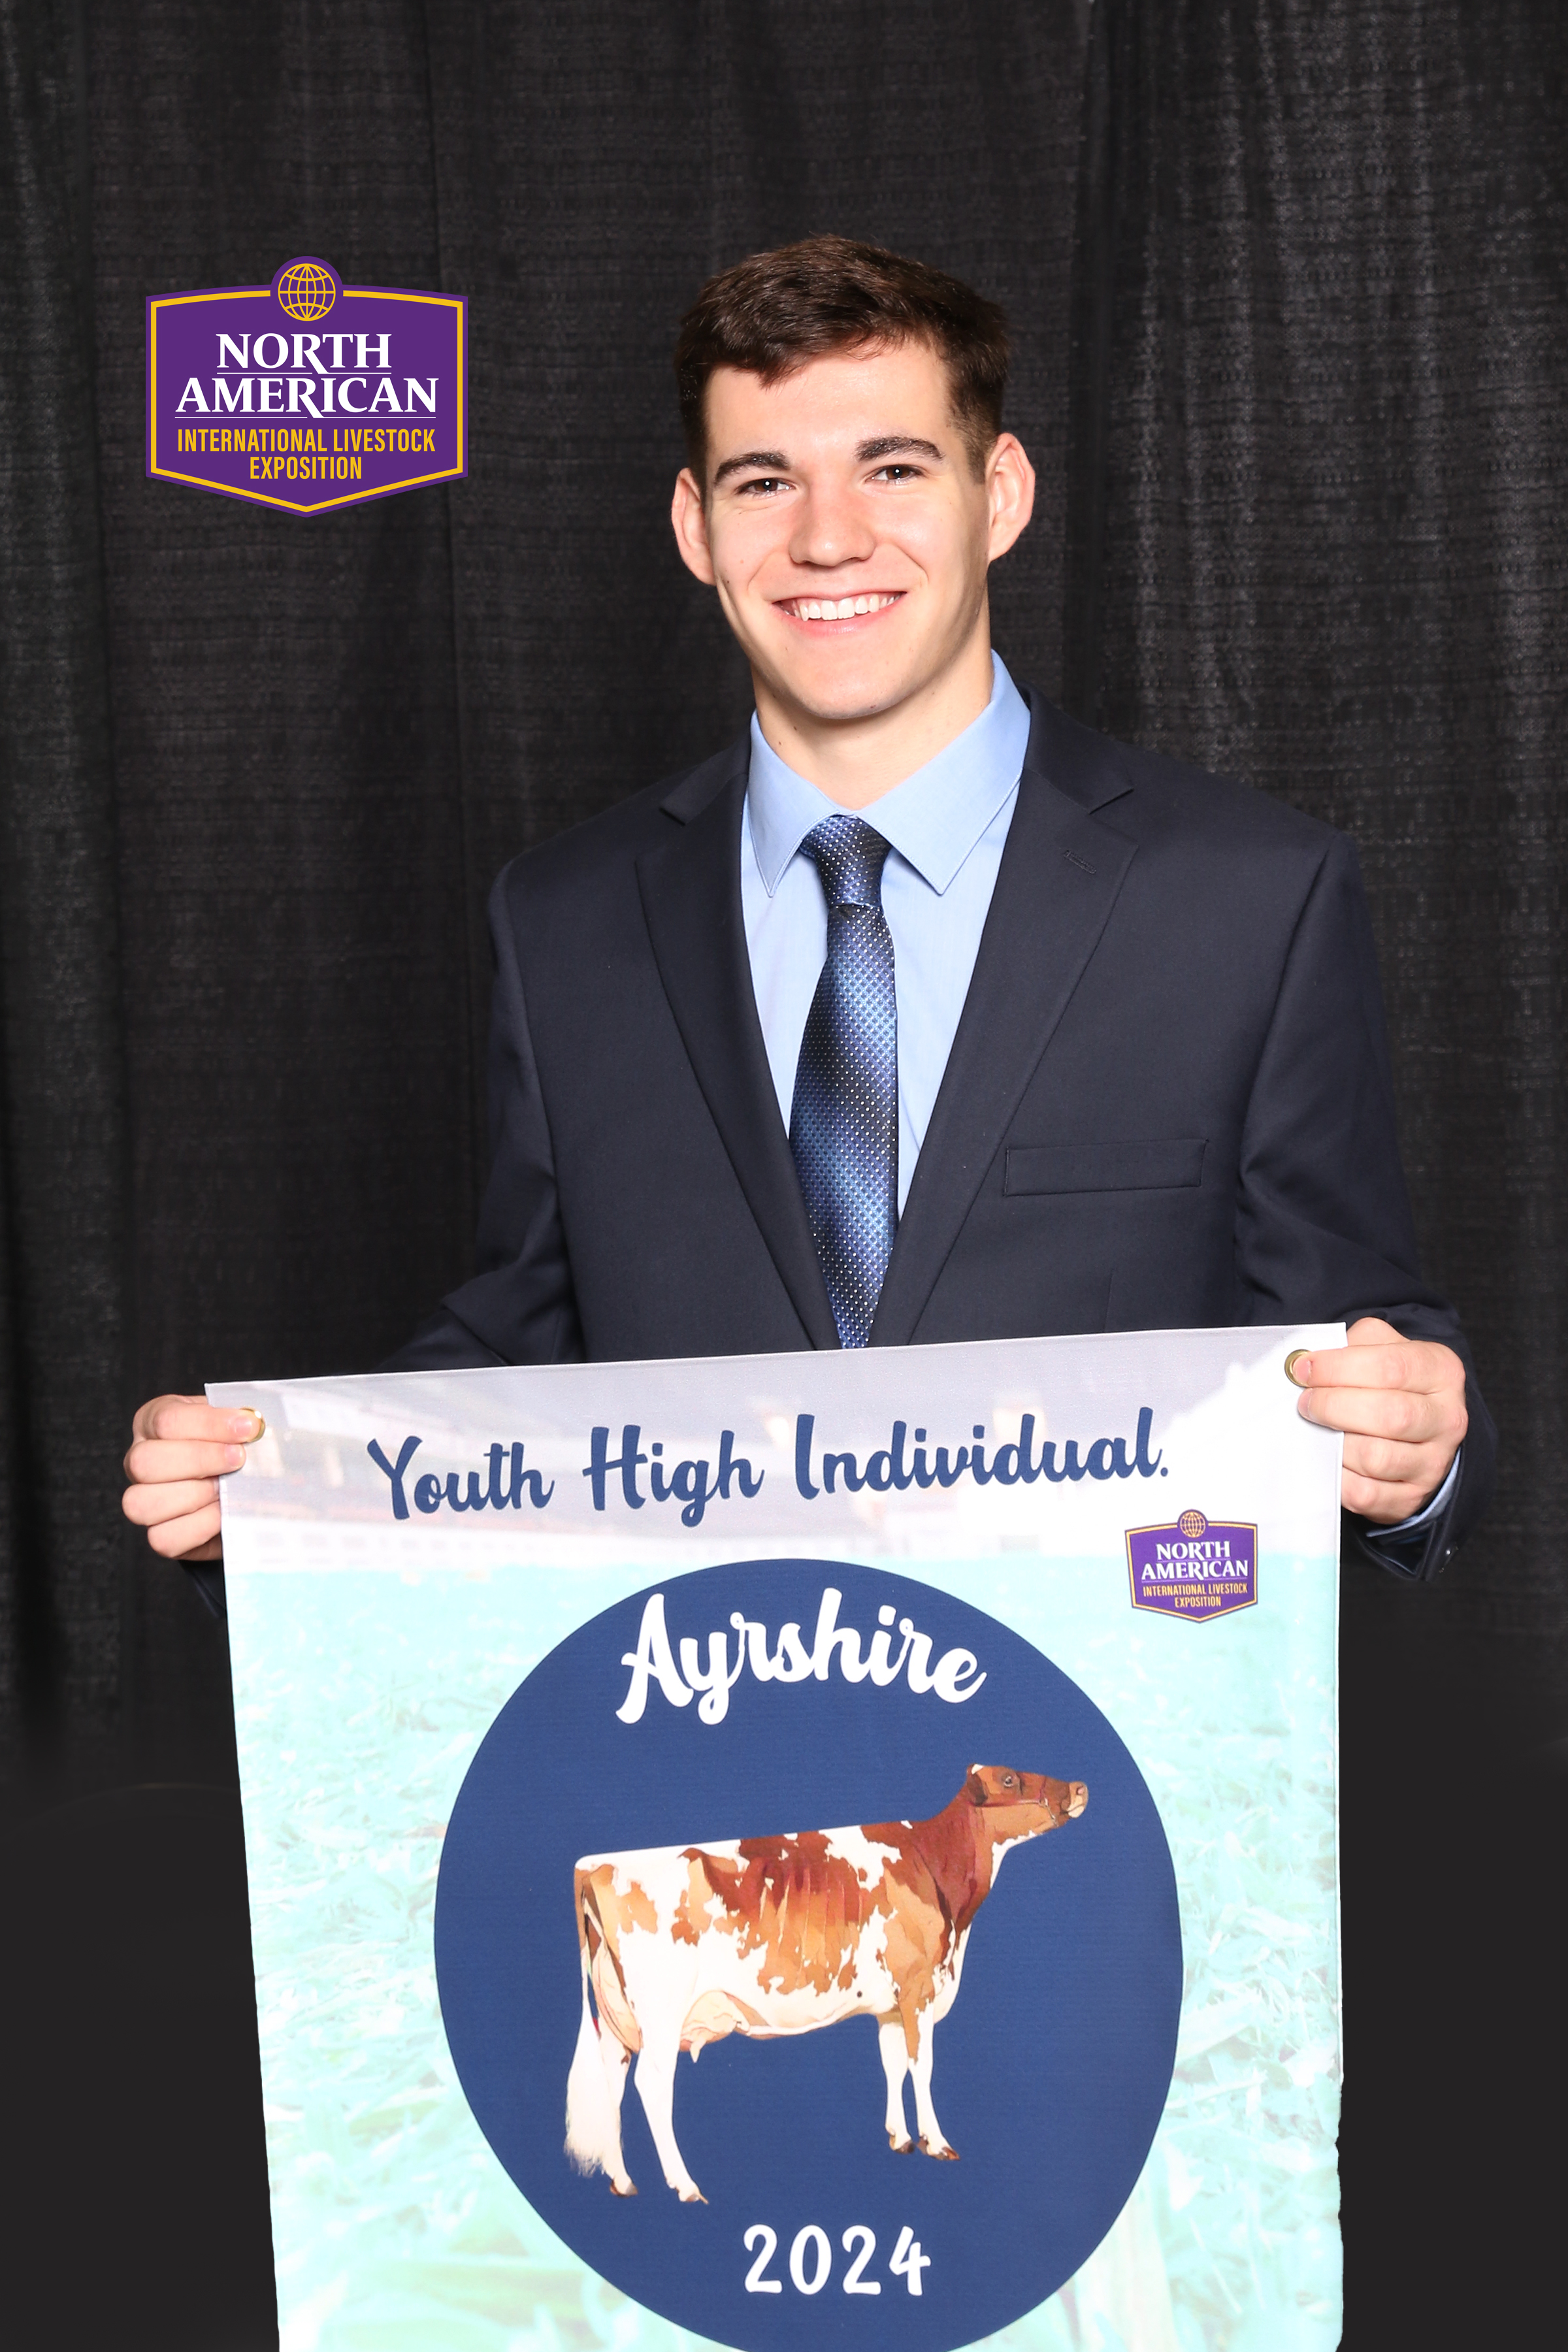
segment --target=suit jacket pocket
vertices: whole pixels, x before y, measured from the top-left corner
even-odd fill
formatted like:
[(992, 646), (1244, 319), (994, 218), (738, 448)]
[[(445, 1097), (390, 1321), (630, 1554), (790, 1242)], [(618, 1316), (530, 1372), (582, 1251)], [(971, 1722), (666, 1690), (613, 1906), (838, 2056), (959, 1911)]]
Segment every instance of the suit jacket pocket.
[(1089, 1192), (1198, 1187), (1206, 1144), (1205, 1138), (1180, 1138), (1006, 1148), (1004, 1191), (1008, 1195)]

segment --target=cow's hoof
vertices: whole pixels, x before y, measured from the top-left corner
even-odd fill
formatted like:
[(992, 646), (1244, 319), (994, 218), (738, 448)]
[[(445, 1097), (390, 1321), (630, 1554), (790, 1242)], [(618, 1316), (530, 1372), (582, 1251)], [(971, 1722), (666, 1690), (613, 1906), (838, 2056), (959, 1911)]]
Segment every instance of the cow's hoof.
[(693, 2183), (689, 2188), (679, 2190), (680, 2202), (694, 2203), (699, 2202), (706, 2204), (707, 2200)]
[(959, 2152), (945, 2143), (933, 2147), (923, 2137), (920, 2143), (921, 2151), (931, 2157), (945, 2160), (959, 2161)]
[(611, 2192), (615, 2197), (622, 2199), (635, 2198), (638, 2193), (635, 2184), (628, 2177), (623, 2185), (619, 2182), (611, 2180)]
[(914, 2142), (908, 2137), (898, 2138), (889, 2134), (889, 2145), (893, 2153), (914, 2153)]

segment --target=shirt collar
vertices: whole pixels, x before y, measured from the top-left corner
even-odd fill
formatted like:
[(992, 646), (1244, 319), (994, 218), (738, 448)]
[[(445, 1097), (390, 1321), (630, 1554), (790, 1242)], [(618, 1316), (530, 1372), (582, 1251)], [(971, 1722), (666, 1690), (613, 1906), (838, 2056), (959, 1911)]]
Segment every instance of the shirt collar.
[[(975, 720), (936, 756), (866, 809), (863, 815), (937, 894), (943, 894), (1017, 783), (1028, 740), (1030, 712), (1001, 660), (994, 654), (994, 685), (990, 702)], [(759, 871), (770, 898), (807, 833), (827, 816), (846, 812), (786, 764), (768, 745), (752, 713), (747, 817)]]

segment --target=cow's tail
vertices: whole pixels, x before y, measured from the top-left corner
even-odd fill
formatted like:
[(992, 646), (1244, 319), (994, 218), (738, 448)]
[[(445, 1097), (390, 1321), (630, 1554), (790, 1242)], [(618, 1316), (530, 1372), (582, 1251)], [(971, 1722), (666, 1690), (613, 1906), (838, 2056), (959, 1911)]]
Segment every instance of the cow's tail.
[(600, 2054), (599, 2033), (590, 2001), (590, 1957), (584, 1908), (586, 1893), (578, 1883), (577, 1910), (582, 1989), (581, 2023), (567, 2082), (565, 2153), (584, 2176), (601, 2169), (614, 2174), (620, 2169), (618, 2124)]

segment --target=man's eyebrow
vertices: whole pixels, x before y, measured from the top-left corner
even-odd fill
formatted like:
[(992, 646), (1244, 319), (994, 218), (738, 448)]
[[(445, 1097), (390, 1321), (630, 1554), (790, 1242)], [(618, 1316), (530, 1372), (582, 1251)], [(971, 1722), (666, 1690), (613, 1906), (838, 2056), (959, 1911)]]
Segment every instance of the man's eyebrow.
[(923, 438), (902, 435), (889, 435), (865, 441), (857, 449), (857, 461), (865, 463), (902, 454), (918, 455), (941, 463), (943, 454), (937, 446)]
[[(901, 455), (919, 456), (938, 463), (943, 462), (943, 453), (935, 444), (918, 436), (896, 434), (873, 437), (858, 445), (856, 454), (858, 463), (868, 463)], [(732, 474), (746, 469), (784, 474), (792, 471), (786, 456), (779, 450), (756, 450), (726, 459), (716, 469), (711, 481), (715, 488)]]
[(762, 469), (773, 472), (786, 472), (790, 470), (786, 457), (775, 449), (751, 452), (727, 459), (718, 467), (713, 477), (714, 488), (733, 472), (749, 469)]

